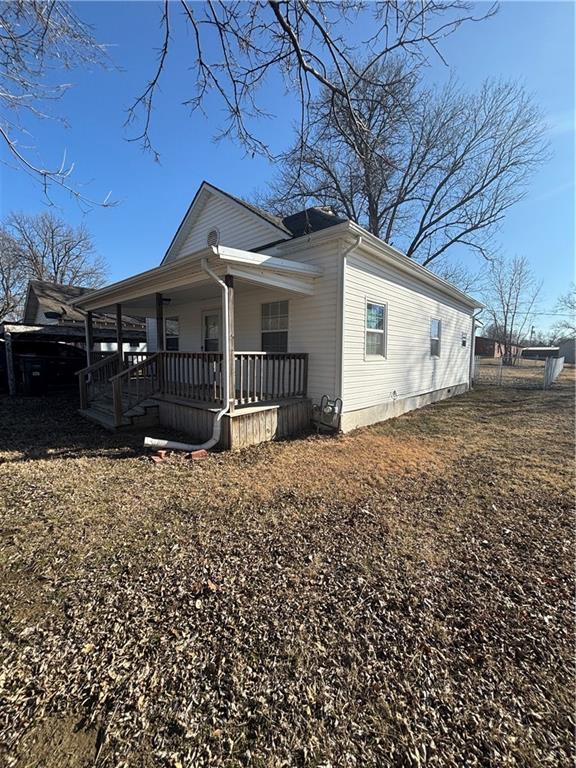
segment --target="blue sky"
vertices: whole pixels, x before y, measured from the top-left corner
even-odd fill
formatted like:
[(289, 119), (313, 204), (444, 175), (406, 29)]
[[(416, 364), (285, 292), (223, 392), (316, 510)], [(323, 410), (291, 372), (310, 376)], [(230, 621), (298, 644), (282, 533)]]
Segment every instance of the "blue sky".
[[(220, 104), (210, 101), (206, 116), (192, 115), (181, 103), (192, 93), (194, 85), (186, 82), (187, 50), (183, 39), (173, 51), (154, 117), (152, 134), (161, 156), (160, 164), (126, 138), (132, 134), (123, 127), (127, 108), (151, 75), (159, 42), (159, 6), (154, 2), (84, 2), (75, 4), (78, 14), (95, 28), (96, 38), (108, 44), (117, 70), (69, 73), (67, 78), (74, 85), (58, 108), (70, 123), (67, 128), (48, 120), (29, 125), (35, 139), (31, 143), (45, 162), (58, 166), (64, 150), (75, 165), (74, 180), (85, 183), (85, 192), (102, 199), (110, 189), (119, 206), (109, 209), (94, 209), (85, 215), (74, 201), (61, 194), (54, 196), (62, 214), (75, 224), (84, 218), (93, 235), (99, 251), (110, 264), (110, 279), (115, 280), (158, 264), (202, 178), (243, 197), (264, 186), (275, 170), (265, 159), (248, 157), (234, 142), (213, 143), (213, 135), (222, 115)], [(570, 2), (503, 2), (497, 16), (485, 22), (466, 26), (444, 42), (442, 49), (451, 68), (463, 84), (473, 90), (487, 77), (520, 79), (533, 94), (547, 117), (553, 159), (534, 176), (527, 198), (509, 212), (499, 238), (505, 253), (527, 255), (538, 277), (543, 280), (542, 310), (549, 308), (574, 278), (574, 41), (575, 5)], [(275, 117), (262, 123), (260, 131), (278, 152), (288, 146), (292, 137), (291, 126), (296, 116), (295, 103), (273, 78), (261, 91), (262, 103)], [(0, 211), (3, 215), (12, 209), (34, 212), (46, 209), (42, 190), (22, 173), (3, 166), (1, 172)], [(445, 66), (437, 61), (426, 74), (431, 82), (442, 83), (449, 74)], [(546, 327), (554, 319), (541, 315), (538, 326)]]

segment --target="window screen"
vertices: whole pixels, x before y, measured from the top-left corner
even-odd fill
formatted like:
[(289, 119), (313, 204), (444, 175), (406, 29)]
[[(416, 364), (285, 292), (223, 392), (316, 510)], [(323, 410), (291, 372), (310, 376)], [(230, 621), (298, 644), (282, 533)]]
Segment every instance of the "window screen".
[(263, 352), (282, 353), (286, 353), (288, 346), (288, 301), (280, 301), (270, 303), (262, 304), (261, 346)]
[(440, 356), (441, 328), (441, 321), (438, 319), (432, 319), (430, 325), (430, 352), (431, 356), (438, 357)]
[(365, 349), (367, 356), (385, 355), (385, 339), (386, 309), (385, 305), (371, 302), (367, 302), (366, 307)]

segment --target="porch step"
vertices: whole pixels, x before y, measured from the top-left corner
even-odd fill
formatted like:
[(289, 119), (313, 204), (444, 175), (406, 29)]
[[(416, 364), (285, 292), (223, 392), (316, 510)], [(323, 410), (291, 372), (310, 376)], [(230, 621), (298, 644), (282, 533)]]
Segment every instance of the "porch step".
[(112, 414), (102, 410), (91, 407), (87, 409), (79, 409), (79, 413), (86, 419), (110, 431), (114, 431), (118, 429), (131, 426), (131, 420), (124, 418), (120, 427), (116, 427), (114, 418)]
[(124, 428), (155, 425), (158, 420), (158, 403), (153, 400), (146, 400), (124, 413), (124, 416), (120, 425), (116, 427), (114, 415), (114, 409), (112, 400), (108, 398), (101, 398), (92, 402), (88, 408), (84, 409), (79, 409), (79, 413), (88, 420), (110, 431)]

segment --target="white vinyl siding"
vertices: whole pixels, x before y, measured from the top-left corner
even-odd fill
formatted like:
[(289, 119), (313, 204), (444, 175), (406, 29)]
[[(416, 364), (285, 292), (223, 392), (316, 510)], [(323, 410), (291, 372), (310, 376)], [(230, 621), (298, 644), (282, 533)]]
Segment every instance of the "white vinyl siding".
[[(288, 300), (288, 352), (304, 352), (309, 354), (308, 383), (308, 396), (318, 402), (323, 394), (335, 395), (337, 388), (337, 365), (339, 342), (337, 322), (338, 292), (338, 243), (334, 241), (313, 246), (308, 243), (299, 246), (295, 243), (275, 250), (274, 255), (284, 258), (291, 258), (323, 268), (323, 275), (316, 280), (316, 290), (314, 295), (302, 295), (273, 288), (255, 286), (240, 279), (235, 279), (235, 351), (261, 351), (262, 333), (262, 304)], [(179, 351), (201, 351), (201, 312), (219, 307), (220, 299), (212, 299), (172, 302), (169, 310), (179, 317)]]
[[(461, 341), (462, 329), (469, 327), (472, 310), (445, 296), (441, 292), (394, 268), (356, 251), (348, 256), (345, 279), (345, 303), (343, 328), (343, 408), (345, 412), (391, 403), (400, 398), (405, 398), (467, 383), (469, 372), (469, 349), (463, 347)], [(386, 359), (365, 356), (366, 300), (386, 305)], [(431, 318), (441, 320), (441, 357), (431, 357)]]
[(212, 230), (217, 229), (219, 233), (219, 245), (248, 250), (286, 237), (281, 230), (270, 224), (238, 203), (223, 196), (211, 195), (201, 207), (191, 224), (189, 233), (184, 238), (181, 246), (174, 258), (180, 258), (206, 247), (208, 235)]

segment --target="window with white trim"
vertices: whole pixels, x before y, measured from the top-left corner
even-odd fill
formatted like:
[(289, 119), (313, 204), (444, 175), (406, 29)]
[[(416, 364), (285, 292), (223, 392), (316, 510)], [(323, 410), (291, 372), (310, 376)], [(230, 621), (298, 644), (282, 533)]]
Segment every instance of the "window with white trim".
[(263, 352), (280, 353), (287, 353), (288, 349), (288, 311), (289, 302), (286, 300), (262, 304), (261, 327), (261, 347)]
[(386, 344), (386, 305), (373, 302), (367, 300), (366, 305), (365, 332), (365, 352), (366, 356), (385, 356)]
[(433, 318), (430, 323), (430, 352), (431, 356), (436, 357), (440, 357), (441, 341), (441, 320)]

